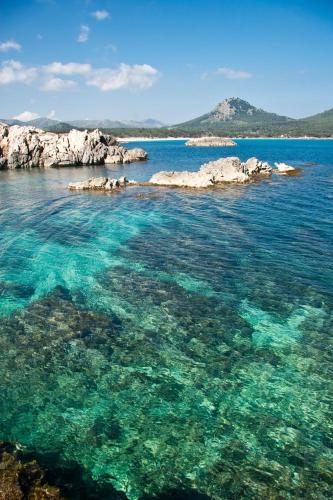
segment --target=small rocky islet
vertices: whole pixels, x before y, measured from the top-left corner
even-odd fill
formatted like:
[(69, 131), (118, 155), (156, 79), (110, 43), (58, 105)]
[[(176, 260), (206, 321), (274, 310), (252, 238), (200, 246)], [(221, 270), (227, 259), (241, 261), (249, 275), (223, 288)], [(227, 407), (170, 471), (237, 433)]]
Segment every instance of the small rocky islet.
[(197, 147), (232, 147), (237, 146), (237, 143), (230, 139), (216, 136), (208, 136), (206, 137), (202, 137), (189, 139), (185, 144), (186, 146)]
[(261, 179), (271, 175), (273, 171), (279, 174), (288, 175), (292, 172), (299, 170), (285, 164), (276, 164), (276, 169), (274, 169), (266, 162), (261, 161), (256, 158), (250, 158), (246, 162), (242, 162), (238, 157), (228, 157), (209, 162), (201, 166), (200, 170), (195, 172), (183, 171), (162, 171), (155, 174), (146, 182), (138, 182), (134, 180), (129, 180), (123, 176), (118, 179), (103, 177), (90, 178), (87, 180), (68, 184), (69, 190), (93, 190), (112, 191), (121, 189), (128, 185), (135, 186), (157, 186), (189, 188), (206, 188), (231, 184), (242, 184)]

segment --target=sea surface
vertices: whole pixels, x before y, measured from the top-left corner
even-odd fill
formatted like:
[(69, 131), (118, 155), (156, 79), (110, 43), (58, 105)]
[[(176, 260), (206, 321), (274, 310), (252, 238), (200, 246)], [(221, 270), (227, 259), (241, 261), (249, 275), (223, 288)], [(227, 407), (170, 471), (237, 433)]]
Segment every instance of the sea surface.
[[(333, 262), (333, 140), (239, 140), (237, 148), (189, 148), (177, 141), (132, 143), (128, 147), (141, 146), (149, 152), (149, 161), (129, 165), (0, 172), (0, 439), (21, 443), (23, 455), (37, 458), (49, 471), (50, 480), (60, 485), (66, 498), (131, 499), (290, 499), (294, 498), (323, 499), (333, 498), (332, 348)], [(118, 193), (69, 192), (67, 183), (101, 175), (146, 180), (158, 170), (197, 170), (203, 162), (232, 154), (245, 159), (255, 156), (272, 164), (278, 160), (304, 169), (297, 176), (274, 176), (252, 184), (199, 191), (132, 186)]]

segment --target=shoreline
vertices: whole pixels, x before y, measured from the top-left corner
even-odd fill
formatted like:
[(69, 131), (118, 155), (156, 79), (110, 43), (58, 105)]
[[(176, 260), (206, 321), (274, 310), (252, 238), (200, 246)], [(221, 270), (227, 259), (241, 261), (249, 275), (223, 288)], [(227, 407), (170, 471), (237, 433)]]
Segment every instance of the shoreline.
[[(124, 137), (126, 138), (120, 137), (116, 137), (116, 140), (121, 143), (140, 142), (151, 142), (174, 141), (188, 141), (194, 137), (160, 137), (162, 138), (154, 137)], [(303, 137), (228, 137), (228, 139), (237, 140), (333, 140), (333, 137), (311, 137), (305, 136)]]

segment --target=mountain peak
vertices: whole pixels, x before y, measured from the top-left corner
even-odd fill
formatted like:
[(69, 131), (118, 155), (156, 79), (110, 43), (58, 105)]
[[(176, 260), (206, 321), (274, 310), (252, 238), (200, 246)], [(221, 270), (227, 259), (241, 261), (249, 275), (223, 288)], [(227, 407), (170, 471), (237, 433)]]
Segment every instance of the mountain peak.
[(245, 115), (251, 116), (259, 112), (264, 111), (253, 106), (248, 102), (238, 97), (231, 97), (225, 99), (216, 106), (210, 114), (209, 119), (208, 117), (209, 122), (224, 121), (233, 120)]

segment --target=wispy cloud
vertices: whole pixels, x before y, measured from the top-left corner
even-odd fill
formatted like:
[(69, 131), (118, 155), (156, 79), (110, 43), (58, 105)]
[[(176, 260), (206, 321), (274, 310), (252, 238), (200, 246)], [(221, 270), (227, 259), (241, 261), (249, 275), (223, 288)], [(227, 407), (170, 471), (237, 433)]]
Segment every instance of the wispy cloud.
[(43, 68), (47, 73), (67, 75), (80, 74), (82, 75), (90, 73), (92, 68), (90, 64), (70, 62), (70, 63), (53, 62), (53, 63), (44, 66)]
[(1, 42), (0, 45), (0, 52), (7, 52), (11, 50), (13, 50), (20, 51), (22, 47), (21, 46), (19, 43), (14, 40), (7, 40), (9, 41)]
[(54, 118), (56, 114), (55, 110), (52, 110), (45, 116), (50, 119), (54, 119)]
[(107, 10), (97, 10), (91, 13), (91, 15), (96, 19), (99, 21), (106, 20), (104, 19), (110, 18), (110, 14), (109, 13)]
[(0, 67), (0, 85), (7, 85), (12, 83), (21, 82), (19, 83), (29, 84), (37, 78), (38, 72), (37, 68), (33, 67), (26, 67), (21, 63), (17, 61), (13, 60), (9, 60), (3, 62)]
[(239, 79), (249, 79), (253, 77), (253, 74), (249, 72), (235, 69), (227, 67), (221, 67), (216, 70), (216, 74), (221, 75), (228, 79), (234, 80)]
[(90, 30), (89, 26), (85, 25), (81, 25), (79, 34), (77, 40), (80, 43), (84, 43), (88, 41), (89, 37)]
[(106, 50), (110, 50), (114, 53), (118, 52), (116, 51), (118, 50), (116, 45), (111, 43), (112, 44), (107, 44), (105, 47)]
[(87, 84), (89, 85), (98, 87), (101, 91), (112, 91), (126, 88), (135, 89), (148, 89), (156, 82), (160, 75), (158, 70), (147, 64), (139, 65), (130, 65), (122, 63), (117, 69), (103, 68), (94, 70), (92, 76), (88, 80)]
[(200, 79), (204, 81), (208, 79), (209, 78), (209, 74), (208, 72), (204, 72), (200, 75)]
[(72, 80), (65, 80), (60, 78), (54, 77), (52, 77), (47, 80), (46, 81), (41, 88), (41, 90), (46, 91), (57, 92), (72, 89), (76, 87), (78, 83)]
[(14, 116), (13, 115), (13, 119), (16, 119), (24, 122), (36, 119), (40, 117), (40, 115), (34, 112), (26, 111), (23, 112), (19, 114)]

